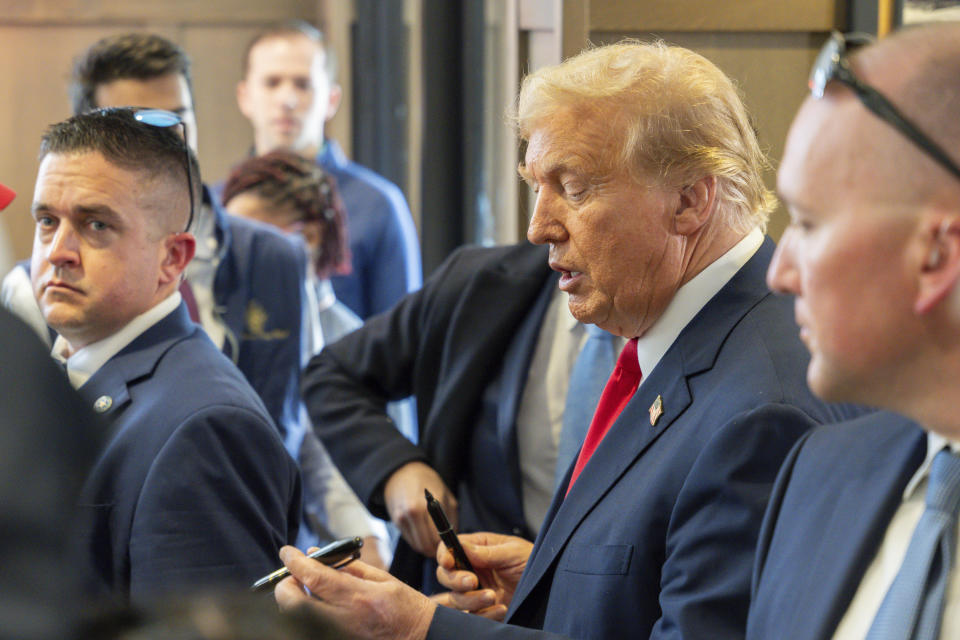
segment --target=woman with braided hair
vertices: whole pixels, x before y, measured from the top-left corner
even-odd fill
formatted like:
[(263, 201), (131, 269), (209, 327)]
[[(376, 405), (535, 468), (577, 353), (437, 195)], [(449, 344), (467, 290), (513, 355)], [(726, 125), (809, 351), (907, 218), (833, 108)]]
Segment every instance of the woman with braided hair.
[(350, 259), (344, 210), (334, 179), (313, 163), (291, 152), (274, 151), (262, 156), (252, 157), (234, 167), (224, 186), (222, 202), (229, 213), (275, 226), (286, 232), (299, 234), (309, 247), (312, 266), (311, 277), (315, 277), (324, 338), (329, 342), (360, 325), (359, 319), (344, 305), (337, 302), (328, 278), (331, 274), (344, 274), (350, 272)]

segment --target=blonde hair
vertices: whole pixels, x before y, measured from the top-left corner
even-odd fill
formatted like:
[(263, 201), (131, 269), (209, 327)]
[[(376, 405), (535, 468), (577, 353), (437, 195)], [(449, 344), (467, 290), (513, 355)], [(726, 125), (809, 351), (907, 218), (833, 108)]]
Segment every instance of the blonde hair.
[(755, 227), (764, 228), (777, 199), (763, 184), (762, 173), (769, 166), (737, 88), (724, 73), (704, 57), (689, 50), (659, 42), (647, 43), (626, 39), (613, 45), (591, 48), (555, 66), (543, 68), (523, 78), (514, 121), (521, 139), (527, 140), (534, 129), (559, 112), (568, 110), (605, 119), (615, 133), (613, 146), (607, 149), (612, 170), (626, 170), (639, 181), (655, 179), (663, 186), (684, 187), (706, 176), (717, 177), (717, 211), (728, 226), (744, 233)]

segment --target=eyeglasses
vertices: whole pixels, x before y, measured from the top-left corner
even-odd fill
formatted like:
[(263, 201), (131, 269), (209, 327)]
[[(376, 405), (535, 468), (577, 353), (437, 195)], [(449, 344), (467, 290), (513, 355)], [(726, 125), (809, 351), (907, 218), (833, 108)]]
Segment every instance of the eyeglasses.
[(960, 178), (960, 169), (945, 151), (906, 118), (892, 103), (875, 89), (858, 79), (850, 67), (847, 55), (848, 44), (858, 46), (871, 42), (873, 38), (860, 34), (845, 35), (834, 31), (819, 53), (809, 76), (809, 87), (813, 96), (819, 99), (823, 97), (827, 84), (835, 79), (852, 89), (863, 104), (873, 113), (899, 131), (919, 148), (955, 176)]
[(192, 177), (190, 152), (189, 148), (187, 127), (185, 122), (180, 116), (173, 112), (159, 109), (135, 109), (132, 114), (136, 120), (148, 125), (164, 128), (180, 124), (183, 129), (185, 160), (185, 167), (187, 178), (190, 202), (190, 207), (188, 221), (184, 231), (189, 231), (191, 225), (194, 218), (195, 203), (194, 188)]

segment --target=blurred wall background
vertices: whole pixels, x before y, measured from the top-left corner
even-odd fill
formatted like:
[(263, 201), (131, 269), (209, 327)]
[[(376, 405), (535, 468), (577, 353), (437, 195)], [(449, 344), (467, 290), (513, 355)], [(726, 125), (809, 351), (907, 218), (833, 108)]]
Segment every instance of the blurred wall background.
[[(155, 31), (181, 44), (192, 57), (201, 167), (206, 181), (215, 183), (250, 149), (251, 133), (234, 100), (242, 51), (252, 35), (267, 23), (298, 17), (323, 28), (338, 57), (345, 101), (328, 130), (354, 158), (396, 181), (406, 194), (420, 232), (427, 274), (459, 243), (507, 243), (523, 238), (530, 195), (515, 174), (520, 149), (504, 118), (524, 71), (561, 60), (588, 45), (613, 42), (622, 37), (659, 38), (697, 50), (711, 59), (739, 82), (764, 144), (775, 163), (792, 115), (806, 93), (806, 75), (821, 43), (832, 28), (876, 31), (878, 11), (893, 0), (469, 0), (126, 0), (0, 0), (0, 179), (20, 195), (0, 217), (0, 268), (5, 273), (11, 260), (29, 257), (33, 227), (29, 215), (39, 138), (46, 126), (68, 116), (67, 84), (73, 56), (106, 34), (136, 30)], [(771, 222), (770, 232), (778, 238), (787, 218), (781, 210)]]

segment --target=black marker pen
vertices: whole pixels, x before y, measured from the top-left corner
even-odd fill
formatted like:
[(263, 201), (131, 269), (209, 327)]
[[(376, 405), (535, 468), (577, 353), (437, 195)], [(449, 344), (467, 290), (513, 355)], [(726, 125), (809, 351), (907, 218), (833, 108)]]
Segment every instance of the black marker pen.
[(454, 556), (456, 569), (465, 570), (476, 573), (468, 559), (440, 504), (425, 487), (424, 491), (427, 502), (428, 511), (437, 529), (441, 539)]

